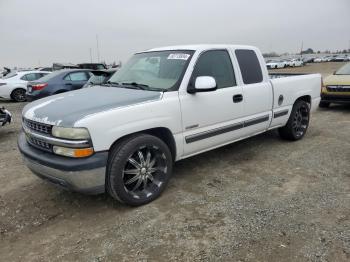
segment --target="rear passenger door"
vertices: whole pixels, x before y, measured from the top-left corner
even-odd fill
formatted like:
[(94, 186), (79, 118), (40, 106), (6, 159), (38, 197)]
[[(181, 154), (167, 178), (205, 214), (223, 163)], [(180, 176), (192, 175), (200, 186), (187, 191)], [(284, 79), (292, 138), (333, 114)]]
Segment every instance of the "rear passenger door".
[(74, 90), (82, 88), (85, 83), (87, 82), (90, 77), (89, 73), (85, 71), (79, 71), (77, 72), (72, 72), (66, 75), (64, 78), (66, 89), (67, 90)]
[(235, 55), (238, 62), (241, 74), (241, 84), (243, 92), (244, 119), (245, 117), (244, 126), (245, 134), (250, 135), (261, 132), (267, 129), (271, 120), (272, 112), (273, 94), (271, 82), (266, 77), (262, 70), (264, 63), (260, 61), (255, 51), (250, 49), (235, 49)]

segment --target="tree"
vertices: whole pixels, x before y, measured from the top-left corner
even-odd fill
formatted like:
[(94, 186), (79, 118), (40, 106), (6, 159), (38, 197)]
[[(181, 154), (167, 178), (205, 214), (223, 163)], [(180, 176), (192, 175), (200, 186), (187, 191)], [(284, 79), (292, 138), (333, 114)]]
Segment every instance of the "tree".
[(308, 49), (301, 51), (301, 54), (313, 54), (314, 52), (312, 48), (308, 48)]

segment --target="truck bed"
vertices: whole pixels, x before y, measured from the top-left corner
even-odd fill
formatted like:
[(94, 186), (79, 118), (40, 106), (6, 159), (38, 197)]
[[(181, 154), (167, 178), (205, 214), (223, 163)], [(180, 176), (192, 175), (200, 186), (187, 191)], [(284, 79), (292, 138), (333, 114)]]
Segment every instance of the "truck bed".
[(271, 79), (280, 78), (294, 76), (304, 75), (308, 75), (309, 74), (301, 73), (286, 73), (288, 72), (282, 73), (275, 73), (269, 72), (269, 78)]
[[(295, 101), (298, 97), (304, 97), (309, 98), (313, 110), (316, 103), (318, 107), (318, 104), (320, 99), (321, 85), (321, 74), (271, 74), (270, 79), (273, 89), (274, 97), (273, 108), (276, 109), (282, 107), (288, 106), (292, 106)], [(283, 102), (279, 104), (280, 97), (283, 96)]]

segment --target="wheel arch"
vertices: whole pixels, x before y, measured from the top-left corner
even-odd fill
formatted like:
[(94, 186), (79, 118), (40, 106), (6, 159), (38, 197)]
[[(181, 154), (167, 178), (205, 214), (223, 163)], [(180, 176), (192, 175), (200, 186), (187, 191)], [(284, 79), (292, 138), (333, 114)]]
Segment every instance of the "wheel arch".
[(312, 100), (310, 95), (304, 95), (299, 97), (298, 97), (294, 103), (294, 104), (298, 101), (303, 101), (307, 102), (311, 107), (311, 102)]
[(139, 131), (125, 135), (119, 138), (113, 143), (109, 149), (109, 152), (111, 152), (113, 148), (126, 139), (127, 139), (132, 136), (134, 136), (138, 134), (147, 134), (152, 135), (162, 140), (168, 147), (172, 155), (173, 162), (174, 161), (175, 161), (177, 152), (175, 139), (172, 133), (169, 128), (163, 127), (154, 127), (156, 128), (152, 128)]

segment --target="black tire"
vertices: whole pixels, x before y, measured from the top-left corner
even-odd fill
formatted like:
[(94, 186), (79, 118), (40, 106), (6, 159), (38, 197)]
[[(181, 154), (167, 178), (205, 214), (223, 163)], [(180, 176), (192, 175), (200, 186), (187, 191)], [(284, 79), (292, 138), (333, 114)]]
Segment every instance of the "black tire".
[(279, 129), (279, 133), (281, 137), (282, 138), (287, 140), (294, 141), (301, 139), (305, 134), (307, 130), (309, 125), (310, 115), (310, 105), (306, 102), (301, 100), (297, 100), (293, 106), (291, 114), (287, 123), (284, 127), (280, 128)]
[(321, 108), (328, 108), (330, 105), (330, 103), (328, 102), (320, 101), (319, 106)]
[(137, 134), (122, 141), (112, 148), (108, 163), (106, 181), (106, 189), (112, 197), (125, 204), (132, 206), (138, 206), (146, 204), (154, 200), (159, 197), (166, 187), (171, 176), (173, 162), (171, 153), (167, 145), (160, 138), (146, 134)]
[(26, 100), (26, 90), (21, 88), (17, 88), (13, 90), (11, 94), (11, 97), (14, 101), (19, 102), (25, 102)]

